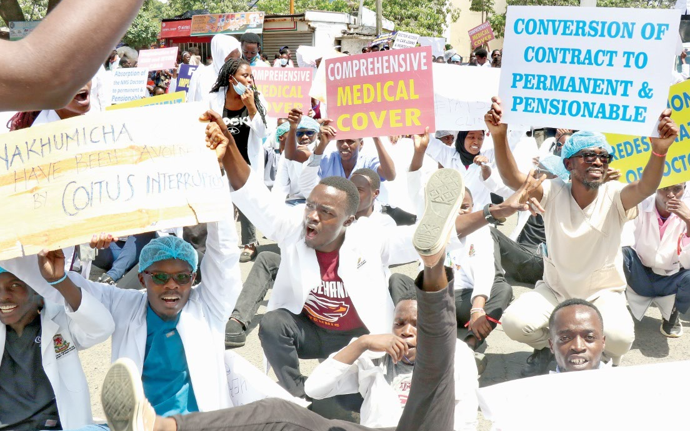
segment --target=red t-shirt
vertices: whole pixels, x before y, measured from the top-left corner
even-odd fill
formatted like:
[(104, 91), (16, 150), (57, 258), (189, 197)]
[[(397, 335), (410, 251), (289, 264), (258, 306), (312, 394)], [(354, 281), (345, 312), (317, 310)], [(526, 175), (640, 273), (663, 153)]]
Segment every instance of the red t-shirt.
[(320, 268), (322, 281), (319, 286), (312, 289), (307, 298), (304, 308), (304, 312), (311, 321), (318, 326), (326, 329), (340, 331), (350, 331), (364, 327), (342, 281), (337, 272), (339, 264), (339, 250), (329, 253), (315, 252)]

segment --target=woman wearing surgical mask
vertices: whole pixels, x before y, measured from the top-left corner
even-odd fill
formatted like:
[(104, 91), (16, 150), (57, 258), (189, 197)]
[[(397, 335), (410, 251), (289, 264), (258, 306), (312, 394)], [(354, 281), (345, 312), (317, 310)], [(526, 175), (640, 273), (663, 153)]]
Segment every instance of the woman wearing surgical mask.
[(280, 53), (280, 57), (275, 60), (273, 66), (274, 67), (293, 67), (289, 57), (289, 51), (285, 49), (281, 49), (279, 53)]
[[(266, 103), (255, 88), (254, 81), (250, 64), (245, 59), (229, 59), (220, 70), (217, 81), (211, 90), (212, 96), (210, 106), (212, 110), (221, 113), (230, 133), (232, 134), (237, 146), (246, 162), (250, 165), (255, 174), (260, 178), (264, 178), (264, 152), (262, 147), (263, 139), (267, 136), (266, 111)], [(244, 248), (240, 258), (240, 262), (247, 262), (255, 258), (257, 243), (255, 228), (251, 222), (238, 210), (241, 227), (242, 244)]]

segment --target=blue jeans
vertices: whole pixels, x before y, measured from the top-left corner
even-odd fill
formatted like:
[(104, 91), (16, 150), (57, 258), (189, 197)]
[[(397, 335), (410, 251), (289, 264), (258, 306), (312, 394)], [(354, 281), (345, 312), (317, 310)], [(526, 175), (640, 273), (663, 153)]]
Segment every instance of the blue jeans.
[(111, 243), (108, 249), (100, 250), (93, 264), (101, 269), (108, 269), (107, 273), (114, 281), (118, 281), (128, 271), (136, 265), (142, 248), (157, 236), (155, 232), (150, 232), (141, 234), (129, 236), (126, 241), (120, 241)]

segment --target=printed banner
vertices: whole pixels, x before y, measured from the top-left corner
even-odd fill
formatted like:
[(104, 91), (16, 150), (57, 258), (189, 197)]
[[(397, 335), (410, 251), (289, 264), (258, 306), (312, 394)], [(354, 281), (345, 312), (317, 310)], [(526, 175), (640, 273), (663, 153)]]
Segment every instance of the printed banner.
[(484, 120), (484, 116), (491, 106), (491, 98), (497, 94), (501, 70), (497, 68), (460, 67), (448, 64), (433, 64), (434, 96), (437, 129), (442, 130), (466, 131), (471, 130), (486, 130), (486, 124)]
[(678, 10), (598, 8), (595, 15), (590, 8), (508, 6), (506, 32), (499, 93), (503, 103), (503, 122), (541, 126), (649, 136), (657, 136), (657, 120), (665, 105), (671, 80), (670, 71), (673, 64), (680, 18)]
[(413, 48), (415, 47), (420, 36), (417, 34), (398, 31), (396, 35), (395, 41), (391, 49), (398, 49)]
[(181, 64), (180, 69), (177, 80), (177, 90), (186, 92), (188, 91), (191, 78), (194, 72), (197, 70), (198, 66), (196, 66), (185, 64)]
[(488, 21), (468, 31), (470, 37), (471, 45), (473, 49), (482, 46), (490, 41), (495, 39), (495, 37), (489, 21)]
[(263, 33), (264, 11), (251, 12), (199, 15), (192, 16), (192, 21), (191, 36), (197, 36), (224, 34)]
[(140, 99), (145, 97), (147, 90), (148, 70), (139, 68), (118, 68), (113, 73), (113, 78), (111, 98), (111, 104), (118, 104)]
[(139, 107), (159, 105), (165, 105), (185, 103), (186, 98), (186, 94), (183, 90), (178, 92), (152, 97), (137, 100), (125, 103), (109, 106), (104, 109), (107, 111)]
[(144, 50), (140, 50), (137, 65), (138, 68), (145, 68), (151, 71), (168, 69), (172, 69), (176, 67), (178, 50), (177, 46), (172, 48), (165, 48)]
[(309, 93), (312, 84), (314, 68), (252, 68), (253, 73), (256, 85), (260, 92), (268, 103), (268, 115), (273, 118), (286, 118), (291, 109), (295, 108), (300, 109), (306, 116), (311, 108), (311, 100)]
[(33, 31), (40, 23), (40, 21), (12, 21), (9, 23), (10, 37), (10, 41), (14, 41), (21, 40)]
[(35, 254), (44, 248), (55, 249), (88, 242), (94, 233), (107, 232), (120, 236), (220, 220), (229, 216), (229, 196), (226, 183), (221, 176), (215, 153), (207, 148), (204, 141), (205, 124), (198, 121), (198, 116), (207, 108), (200, 103), (183, 105), (146, 107), (133, 110), (121, 110), (78, 117), (0, 135), (0, 199), (6, 207), (0, 227), (0, 259)]
[(427, 46), (403, 50), (387, 51), (349, 56), (326, 60), (326, 86), (329, 116), (335, 120), (335, 127), (338, 131), (338, 139), (342, 139), (422, 133), (427, 126), (432, 133), (436, 130), (433, 97), (434, 91), (431, 48)]
[(192, 21), (190, 18), (189, 20), (171, 21), (165, 22), (161, 22), (161, 30), (159, 35), (159, 39), (173, 38), (178, 37), (189, 37), (191, 34), (191, 25)]
[[(680, 128), (679, 136), (676, 141), (671, 147), (666, 158), (665, 167), (660, 187), (666, 187), (690, 180), (690, 80), (671, 86), (668, 102), (668, 107), (672, 109), (672, 118)], [(613, 148), (614, 160), (610, 166), (621, 171), (621, 182), (628, 183), (639, 180), (644, 169), (651, 155), (651, 140), (647, 137), (613, 134), (606, 134), (607, 140)]]

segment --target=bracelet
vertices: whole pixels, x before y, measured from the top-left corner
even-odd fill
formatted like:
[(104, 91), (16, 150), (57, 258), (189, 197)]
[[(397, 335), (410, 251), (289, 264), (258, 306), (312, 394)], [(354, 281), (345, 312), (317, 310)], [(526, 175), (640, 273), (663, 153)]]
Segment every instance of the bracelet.
[(659, 154), (653, 151), (652, 150), (652, 154), (655, 156), (660, 157), (666, 157), (667, 153), (663, 154)]
[(65, 273), (61, 278), (56, 281), (52, 282), (48, 282), (49, 285), (54, 286), (61, 283), (67, 279), (67, 273)]
[(480, 312), (485, 314), (485, 310), (482, 308), (472, 308), (470, 311), (470, 315), (475, 314), (473, 313), (478, 313)]

